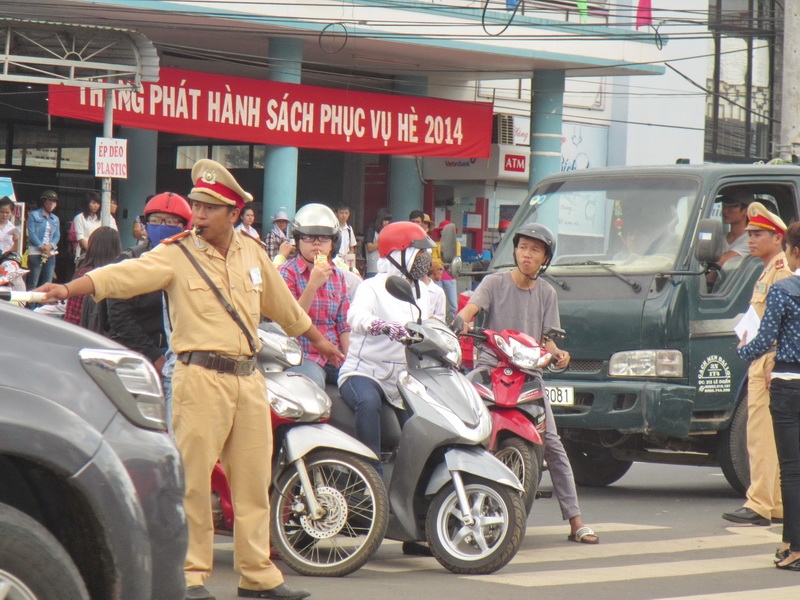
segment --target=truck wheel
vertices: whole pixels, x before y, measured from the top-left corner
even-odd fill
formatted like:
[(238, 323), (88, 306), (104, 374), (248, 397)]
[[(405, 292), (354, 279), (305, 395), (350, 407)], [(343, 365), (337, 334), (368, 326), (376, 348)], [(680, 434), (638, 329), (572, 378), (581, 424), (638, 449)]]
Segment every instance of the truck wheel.
[(0, 594), (4, 598), (24, 600), (62, 600), (67, 598), (78, 600), (89, 600), (89, 594), (77, 568), (68, 554), (55, 537), (39, 523), (25, 514), (5, 504), (0, 504)]
[(612, 484), (625, 475), (632, 465), (632, 461), (627, 461), (616, 459), (608, 448), (567, 440), (563, 440), (564, 445), (573, 470), (574, 478), (577, 485), (589, 487), (602, 487)]
[(745, 392), (737, 404), (730, 426), (719, 434), (719, 443), (717, 451), (717, 456), (720, 467), (728, 483), (741, 495), (745, 495), (750, 482), (749, 460), (747, 448), (747, 430), (748, 410), (747, 393)]

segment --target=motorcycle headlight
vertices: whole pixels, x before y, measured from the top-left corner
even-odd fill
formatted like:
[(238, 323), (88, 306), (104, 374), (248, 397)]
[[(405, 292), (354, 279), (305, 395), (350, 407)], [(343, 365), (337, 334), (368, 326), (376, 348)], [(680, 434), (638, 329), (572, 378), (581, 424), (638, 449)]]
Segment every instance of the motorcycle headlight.
[(446, 349), (446, 353), (443, 358), (449, 363), (455, 367), (460, 369), (462, 358), (462, 350), (457, 336), (440, 321), (431, 319), (427, 320), (425, 324), (436, 330), (439, 335), (441, 342)]
[(78, 353), (81, 363), (86, 371), (126, 418), (136, 425), (144, 428), (162, 431), (166, 429), (165, 414), (165, 404), (160, 379), (153, 366), (144, 356), (127, 350), (99, 349), (81, 349)]
[(525, 370), (533, 370), (539, 368), (542, 364), (547, 362), (546, 355), (542, 355), (540, 347), (535, 348), (525, 345), (513, 338), (507, 341), (497, 333), (494, 337), (494, 341), (497, 346), (508, 358), (515, 366)]
[(303, 354), (301, 346), (296, 339), (281, 334), (259, 330), (258, 334), (259, 338), (262, 343), (262, 348), (258, 351), (263, 361), (274, 360), (274, 357), (279, 357), (290, 366), (297, 366), (301, 364), (303, 359)]
[(683, 360), (682, 353), (677, 350), (638, 350), (614, 353), (609, 362), (609, 376), (640, 377), (683, 377)]
[(279, 416), (288, 419), (299, 419), (304, 413), (302, 406), (297, 402), (285, 396), (272, 392), (268, 386), (267, 391), (268, 400), (273, 411)]

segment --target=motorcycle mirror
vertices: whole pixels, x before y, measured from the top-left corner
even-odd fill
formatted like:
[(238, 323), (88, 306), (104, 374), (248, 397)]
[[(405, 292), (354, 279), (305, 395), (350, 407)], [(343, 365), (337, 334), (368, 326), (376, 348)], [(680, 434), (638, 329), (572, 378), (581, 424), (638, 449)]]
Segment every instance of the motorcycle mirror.
[(460, 315), (456, 315), (452, 321), (450, 325), (450, 329), (454, 332), (458, 334), (463, 330), (464, 320)]
[(385, 288), (390, 295), (399, 300), (413, 305), (419, 311), (420, 319), (421, 317), (421, 310), (415, 300), (413, 290), (410, 283), (404, 278), (399, 276), (394, 275), (387, 278), (385, 285)]
[(548, 339), (557, 342), (563, 341), (566, 337), (566, 333), (563, 329), (552, 327), (543, 332), (543, 337), (546, 341)]
[(451, 264), (457, 255), (456, 226), (451, 223), (442, 228), (440, 241), (441, 245), (441, 255), (442, 261), (446, 264)]
[(452, 260), (450, 267), (450, 273), (453, 278), (458, 278), (462, 271), (463, 265), (462, 261), (460, 257), (456, 256)]

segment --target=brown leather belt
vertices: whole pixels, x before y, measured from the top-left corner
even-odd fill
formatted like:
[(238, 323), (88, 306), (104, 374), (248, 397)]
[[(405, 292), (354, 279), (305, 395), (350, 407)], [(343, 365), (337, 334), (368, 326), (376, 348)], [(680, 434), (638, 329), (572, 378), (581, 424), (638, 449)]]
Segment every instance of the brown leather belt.
[(256, 359), (251, 357), (246, 359), (236, 359), (214, 352), (197, 351), (178, 354), (177, 359), (185, 365), (194, 364), (212, 370), (224, 373), (230, 373), (239, 376), (246, 376), (252, 374), (256, 367)]

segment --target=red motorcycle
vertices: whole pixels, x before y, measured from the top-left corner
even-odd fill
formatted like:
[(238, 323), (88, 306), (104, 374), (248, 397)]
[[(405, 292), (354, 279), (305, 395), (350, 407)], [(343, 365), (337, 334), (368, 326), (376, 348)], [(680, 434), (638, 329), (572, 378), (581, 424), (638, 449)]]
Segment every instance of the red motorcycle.
[[(545, 425), (545, 391), (540, 379), (534, 372), (548, 365), (553, 356), (537, 340), (526, 334), (512, 330), (496, 331), (474, 327), (471, 332), (464, 335), (479, 341), (496, 355), (499, 364), (493, 369), (475, 369), (468, 376), (490, 411), (493, 422), (493, 426), (488, 449), (517, 475), (523, 486), (523, 501), (527, 513), (529, 513), (537, 492), (542, 473), (544, 449), (543, 440)], [(564, 336), (563, 330), (553, 328), (544, 333), (543, 340), (560, 341)]]

